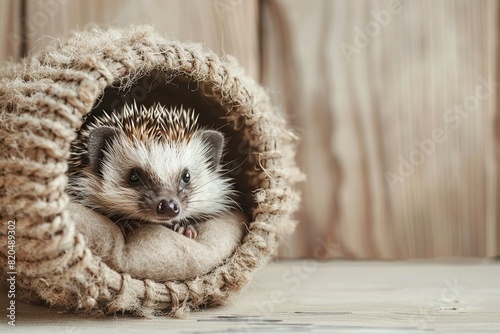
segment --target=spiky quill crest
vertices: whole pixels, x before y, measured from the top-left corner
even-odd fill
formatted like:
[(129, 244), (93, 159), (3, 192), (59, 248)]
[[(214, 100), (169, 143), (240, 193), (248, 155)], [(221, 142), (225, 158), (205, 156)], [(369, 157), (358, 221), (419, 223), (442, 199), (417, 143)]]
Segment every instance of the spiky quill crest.
[(108, 114), (104, 110), (102, 115), (94, 118), (91, 123), (84, 125), (81, 130), (78, 137), (72, 145), (71, 153), (68, 163), (68, 174), (73, 175), (89, 164), (88, 155), (88, 141), (90, 133), (93, 129), (105, 126), (122, 129), (128, 138), (141, 141), (178, 142), (189, 141), (193, 134), (199, 129), (198, 120), (198, 115), (191, 109), (185, 109), (183, 106), (170, 108), (157, 104), (150, 108), (143, 106), (138, 107), (136, 101), (132, 105), (125, 104), (121, 111), (114, 111)]

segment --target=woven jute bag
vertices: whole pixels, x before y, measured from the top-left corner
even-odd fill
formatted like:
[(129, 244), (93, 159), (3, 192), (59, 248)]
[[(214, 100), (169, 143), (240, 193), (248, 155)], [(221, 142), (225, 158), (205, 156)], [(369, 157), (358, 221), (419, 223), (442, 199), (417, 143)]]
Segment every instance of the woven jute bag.
[[(181, 42), (165, 38), (146, 26), (123, 29), (95, 30), (75, 34), (66, 42), (30, 56), (21, 63), (7, 65), (0, 73), (0, 213), (2, 227), (0, 233), (0, 263), (3, 274), (15, 270), (17, 295), (30, 302), (43, 302), (64, 310), (80, 310), (94, 315), (127, 312), (142, 315), (167, 314), (179, 317), (191, 309), (222, 304), (247, 284), (255, 270), (273, 256), (281, 236), (294, 230), (295, 223), (290, 216), (298, 207), (299, 195), (293, 186), (302, 176), (294, 161), (296, 138), (281, 114), (271, 106), (268, 93), (247, 76), (231, 57), (220, 58), (199, 44)], [(204, 122), (216, 125), (237, 143), (228, 148), (228, 156), (237, 162), (236, 187), (243, 193), (240, 204), (250, 221), (245, 236), (232, 255), (211, 271), (201, 276), (184, 280), (164, 282), (133, 278), (128, 274), (114, 271), (86, 246), (85, 238), (77, 231), (68, 211), (69, 198), (65, 191), (70, 147), (83, 123), (95, 112), (106, 107), (112, 108), (124, 102), (127, 98), (142, 99), (144, 103), (159, 99), (166, 103), (190, 105), (200, 110), (200, 117)], [(9, 244), (8, 221), (15, 221), (15, 267), (8, 266)]]

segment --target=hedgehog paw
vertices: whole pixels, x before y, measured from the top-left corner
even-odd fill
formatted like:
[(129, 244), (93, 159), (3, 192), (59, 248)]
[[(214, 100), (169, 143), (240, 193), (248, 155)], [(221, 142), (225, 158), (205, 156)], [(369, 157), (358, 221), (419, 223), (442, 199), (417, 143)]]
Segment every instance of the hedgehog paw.
[(187, 237), (191, 239), (196, 239), (197, 235), (197, 232), (193, 225), (189, 224), (190, 225), (185, 226), (179, 223), (176, 223), (173, 228), (173, 230), (180, 234), (182, 234)]

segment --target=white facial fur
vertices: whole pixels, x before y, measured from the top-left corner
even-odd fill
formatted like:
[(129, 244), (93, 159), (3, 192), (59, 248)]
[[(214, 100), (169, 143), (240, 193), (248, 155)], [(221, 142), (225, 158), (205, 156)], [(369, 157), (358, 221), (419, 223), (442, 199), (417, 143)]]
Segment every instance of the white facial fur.
[[(171, 224), (173, 222), (191, 218), (196, 220), (219, 214), (228, 210), (232, 202), (230, 197), (233, 193), (230, 179), (223, 177), (224, 171), (211, 163), (210, 144), (202, 139), (201, 129), (188, 141), (178, 143), (144, 142), (128, 139), (123, 132), (118, 131), (105, 147), (100, 167), (100, 175), (89, 167), (84, 170), (83, 175), (72, 178), (69, 188), (71, 193), (79, 194), (83, 204), (106, 215), (141, 221)], [(159, 216), (156, 211), (157, 204), (160, 199), (172, 199), (179, 203), (180, 209), (178, 216), (169, 220)], [(131, 186), (127, 181), (133, 168), (141, 171), (141, 186)], [(181, 181), (182, 172), (187, 170), (190, 175), (190, 181), (187, 185)]]

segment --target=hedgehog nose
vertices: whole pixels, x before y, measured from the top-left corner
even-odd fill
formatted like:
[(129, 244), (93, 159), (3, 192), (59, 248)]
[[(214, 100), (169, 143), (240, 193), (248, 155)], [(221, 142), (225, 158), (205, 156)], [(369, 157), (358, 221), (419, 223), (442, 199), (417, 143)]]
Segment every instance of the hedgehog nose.
[(159, 215), (166, 216), (171, 218), (176, 217), (179, 213), (179, 206), (174, 200), (170, 200), (162, 199), (158, 204), (156, 208), (156, 210)]

